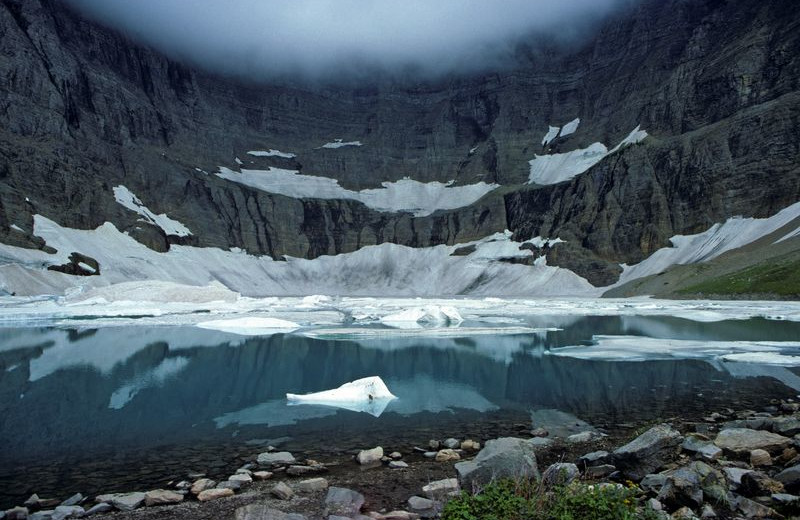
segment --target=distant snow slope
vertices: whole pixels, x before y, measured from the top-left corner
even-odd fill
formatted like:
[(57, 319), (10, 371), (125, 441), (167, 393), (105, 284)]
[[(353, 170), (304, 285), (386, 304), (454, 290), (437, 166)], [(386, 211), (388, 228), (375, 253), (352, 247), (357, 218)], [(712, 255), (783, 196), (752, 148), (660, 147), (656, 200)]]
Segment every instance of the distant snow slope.
[(448, 183), (434, 182), (424, 183), (406, 178), (393, 182), (382, 182), (382, 188), (353, 191), (341, 187), (336, 179), (325, 177), (302, 175), (297, 171), (270, 167), (266, 170), (254, 170), (242, 169), (240, 173), (221, 166), (217, 176), (227, 180), (243, 184), (264, 191), (297, 198), (338, 199), (356, 200), (375, 210), (385, 212), (410, 212), (417, 216), (426, 216), (438, 210), (445, 210), (468, 206), (499, 186), (495, 184), (478, 183), (464, 186), (452, 186), (452, 181)]
[(705, 232), (693, 235), (675, 236), (670, 239), (673, 247), (660, 249), (638, 264), (632, 266), (622, 265), (624, 270), (619, 281), (613, 286), (618, 286), (635, 279), (659, 273), (673, 265), (699, 263), (710, 260), (726, 252), (749, 244), (781, 228), (800, 216), (800, 201), (782, 210), (774, 216), (763, 219), (734, 217), (721, 224), (715, 224)]
[[(291, 258), (282, 261), (219, 249), (172, 245), (168, 252), (162, 253), (151, 250), (107, 222), (94, 230), (77, 230), (63, 227), (37, 214), (34, 218), (35, 233), (58, 251), (54, 256), (41, 251), (0, 245), (0, 254), (8, 263), (0, 266), (0, 288), (19, 294), (58, 294), (71, 287), (80, 285), (88, 287), (140, 280), (160, 280), (191, 285), (206, 285), (217, 280), (231, 289), (250, 296), (323, 294), (378, 295), (449, 295), (464, 294), (487, 295), (596, 295), (598, 291), (587, 281), (568, 270), (546, 265), (544, 257), (539, 258), (534, 266), (504, 263), (501, 258), (533, 255), (532, 251), (519, 249), (522, 244), (512, 241), (509, 232), (496, 234), (476, 242), (451, 246), (414, 248), (391, 244), (365, 247), (352, 253), (321, 257), (311, 260)], [(64, 263), (71, 252), (76, 251), (94, 258), (100, 263), (100, 276), (76, 277), (46, 270), (47, 265)], [(476, 250), (467, 256), (450, 256), (454, 251), (465, 244), (475, 246)]]
[(192, 234), (186, 226), (179, 222), (170, 218), (165, 214), (157, 215), (147, 208), (127, 187), (121, 185), (113, 188), (115, 199), (118, 203), (142, 216), (144, 220), (159, 227), (168, 235), (173, 235), (181, 237), (187, 236)]
[[(585, 172), (609, 155), (617, 152), (626, 146), (641, 142), (648, 134), (637, 126), (631, 133), (610, 151), (603, 143), (594, 143), (586, 148), (573, 150), (565, 153), (542, 155), (535, 155), (534, 159), (529, 161), (529, 183), (543, 185), (556, 184), (570, 179)], [(574, 124), (575, 129), (579, 120), (575, 120), (561, 130), (560, 136), (564, 136), (568, 126)], [(545, 136), (546, 140), (550, 133)]]

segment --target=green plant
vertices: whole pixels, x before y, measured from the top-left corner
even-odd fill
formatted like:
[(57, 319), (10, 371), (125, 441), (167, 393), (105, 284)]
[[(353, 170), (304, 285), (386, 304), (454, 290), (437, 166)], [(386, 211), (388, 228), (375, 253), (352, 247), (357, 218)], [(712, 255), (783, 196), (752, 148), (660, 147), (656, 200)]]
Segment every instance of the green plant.
[(535, 482), (525, 480), (517, 481), (507, 479), (494, 482), (474, 495), (464, 492), (458, 497), (449, 501), (445, 506), (442, 516), (443, 520), (651, 520), (657, 518), (656, 512), (638, 506), (641, 490), (631, 483), (627, 487), (614, 485), (589, 485), (582, 483), (575, 483), (548, 491)]

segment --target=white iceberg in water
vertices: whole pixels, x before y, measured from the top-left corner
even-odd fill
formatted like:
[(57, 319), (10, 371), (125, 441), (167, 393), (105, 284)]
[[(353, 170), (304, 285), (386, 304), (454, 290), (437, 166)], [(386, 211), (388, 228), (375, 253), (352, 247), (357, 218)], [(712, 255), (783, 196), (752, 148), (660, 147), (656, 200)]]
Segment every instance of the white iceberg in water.
[(461, 324), (463, 319), (457, 309), (447, 306), (442, 306), (430, 305), (428, 306), (411, 308), (401, 312), (383, 317), (380, 321), (384, 324), (392, 327), (405, 329), (414, 328), (421, 328), (424, 326), (434, 327), (451, 326), (457, 326)]
[(358, 412), (365, 412), (377, 417), (381, 415), (391, 401), (397, 398), (389, 390), (381, 378), (373, 376), (346, 383), (335, 389), (302, 395), (287, 393), (286, 397), (290, 405), (305, 404), (310, 404), (336, 407)]
[(259, 317), (245, 317), (241, 318), (216, 320), (197, 323), (196, 326), (200, 328), (215, 330), (248, 336), (265, 335), (269, 335), (279, 333), (288, 333), (298, 329), (300, 325), (294, 322), (275, 318)]

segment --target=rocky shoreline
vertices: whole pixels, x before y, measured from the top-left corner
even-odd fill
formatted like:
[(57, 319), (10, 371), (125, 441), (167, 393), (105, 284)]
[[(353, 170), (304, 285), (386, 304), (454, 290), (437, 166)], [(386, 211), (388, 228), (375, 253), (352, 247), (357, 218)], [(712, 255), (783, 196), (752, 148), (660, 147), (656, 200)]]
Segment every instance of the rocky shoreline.
[(663, 518), (793, 518), (800, 510), (800, 403), (790, 400), (770, 402), (762, 411), (728, 409), (714, 412), (699, 421), (671, 420), (665, 424), (639, 425), (635, 432), (601, 432), (575, 419), (564, 428), (543, 421), (521, 437), (481, 440), (448, 438), (390, 450), (377, 447), (361, 450), (351, 458), (327, 461), (299, 460), (291, 453), (268, 448), (223, 480), (213, 480), (202, 474), (192, 474), (154, 490), (84, 496), (79, 493), (64, 500), (32, 496), (21, 505), (0, 513), (0, 520), (34, 519), (43, 520), (90, 517), (114, 520), (169, 518), (263, 520), (339, 519), (343, 518), (396, 520), (440, 517), (444, 502), (462, 491), (482, 490), (491, 480), (504, 477), (537, 479), (545, 488), (579, 483), (636, 488), (641, 509)]

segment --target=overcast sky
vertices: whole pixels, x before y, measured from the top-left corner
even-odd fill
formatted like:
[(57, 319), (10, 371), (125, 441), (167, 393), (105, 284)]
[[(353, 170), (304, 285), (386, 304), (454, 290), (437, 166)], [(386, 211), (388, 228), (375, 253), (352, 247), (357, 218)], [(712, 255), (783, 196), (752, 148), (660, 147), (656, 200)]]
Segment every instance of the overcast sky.
[(520, 40), (534, 34), (572, 39), (585, 29), (585, 22), (607, 15), (615, 6), (637, 0), (66, 0), (105, 22), (175, 57), (189, 60), (213, 70), (257, 77), (291, 74), (318, 77), (372, 67), (394, 70), (413, 68), (426, 73), (442, 73), (498, 67), (507, 63), (514, 47)]

